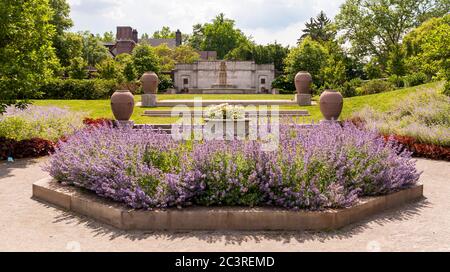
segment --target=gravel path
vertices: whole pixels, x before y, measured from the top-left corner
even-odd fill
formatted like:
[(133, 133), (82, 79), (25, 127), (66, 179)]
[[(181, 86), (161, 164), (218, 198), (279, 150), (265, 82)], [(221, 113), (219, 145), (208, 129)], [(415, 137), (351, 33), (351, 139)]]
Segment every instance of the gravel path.
[(149, 232), (126, 232), (118, 230), (78, 215), (62, 211), (52, 206), (31, 199), (32, 183), (49, 175), (40, 169), (46, 163), (46, 158), (29, 160), (20, 160), (11, 164), (0, 161), (0, 251), (450, 251), (450, 162), (419, 159), (416, 166), (423, 172), (421, 181), (425, 186), (424, 194), (426, 198), (420, 202), (389, 211), (338, 231), (326, 232)]

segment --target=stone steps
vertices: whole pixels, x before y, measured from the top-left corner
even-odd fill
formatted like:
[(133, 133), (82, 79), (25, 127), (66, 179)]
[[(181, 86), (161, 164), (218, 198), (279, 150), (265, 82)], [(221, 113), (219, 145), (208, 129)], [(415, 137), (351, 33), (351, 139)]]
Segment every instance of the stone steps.
[[(156, 107), (173, 107), (177, 106), (196, 107), (203, 107), (213, 105), (217, 105), (225, 103), (232, 105), (253, 106), (264, 106), (287, 105), (298, 105), (297, 100), (156, 100)], [(142, 106), (142, 102), (137, 102), (135, 106)], [(315, 105), (315, 102), (311, 104)]]
[[(266, 116), (291, 117), (304, 117), (311, 116), (307, 110), (279, 110), (281, 111), (274, 112), (266, 111), (268, 112), (258, 111), (246, 111), (246, 118)], [(178, 111), (174, 111), (173, 115), (171, 110), (146, 110), (142, 116), (155, 117), (181, 117), (185, 116), (196, 117), (205, 117), (205, 111), (182, 111), (184, 110)]]

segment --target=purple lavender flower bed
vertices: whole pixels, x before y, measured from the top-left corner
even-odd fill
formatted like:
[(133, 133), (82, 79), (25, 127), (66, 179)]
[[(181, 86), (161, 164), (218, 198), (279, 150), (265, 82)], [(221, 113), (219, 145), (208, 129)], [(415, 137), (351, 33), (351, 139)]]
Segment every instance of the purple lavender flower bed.
[(410, 155), (405, 151), (399, 153), (400, 147), (394, 141), (386, 142), (375, 133), (361, 130), (349, 123), (342, 125), (325, 123), (307, 130), (300, 127), (280, 126), (280, 143), (276, 151), (266, 152), (261, 149), (262, 143), (258, 141), (174, 141), (170, 135), (158, 133), (147, 129), (117, 129), (102, 127), (77, 132), (66, 141), (60, 143), (47, 168), (52, 177), (65, 184), (78, 186), (94, 191), (97, 195), (125, 203), (134, 208), (151, 208), (184, 207), (192, 205), (255, 206), (274, 206), (292, 209), (316, 209), (349, 207), (357, 202), (360, 197), (385, 194), (415, 185), (420, 176)]

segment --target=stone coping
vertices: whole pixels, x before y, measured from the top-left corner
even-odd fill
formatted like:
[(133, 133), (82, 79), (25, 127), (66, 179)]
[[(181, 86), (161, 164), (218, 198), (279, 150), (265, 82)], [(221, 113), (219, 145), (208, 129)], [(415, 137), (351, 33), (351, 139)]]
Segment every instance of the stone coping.
[(144, 211), (131, 209), (122, 204), (99, 197), (93, 193), (86, 190), (72, 186), (65, 186), (50, 178), (45, 178), (33, 184), (33, 198), (52, 204), (60, 208), (86, 216), (123, 230), (251, 230), (255, 231), (268, 230), (328, 230), (337, 229), (364, 219), (378, 213), (421, 199), (423, 195), (423, 185), (417, 185), (388, 195), (363, 198), (359, 203), (352, 207), (344, 209), (333, 209), (322, 211), (293, 211), (279, 208), (259, 207), (255, 208), (235, 207), (192, 207), (181, 209), (175, 209)]

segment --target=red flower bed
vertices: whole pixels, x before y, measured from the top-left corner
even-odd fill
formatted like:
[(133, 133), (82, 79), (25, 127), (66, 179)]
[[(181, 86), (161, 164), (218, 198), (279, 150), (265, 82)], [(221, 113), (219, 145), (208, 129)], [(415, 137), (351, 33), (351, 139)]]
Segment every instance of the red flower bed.
[[(11, 156), (15, 159), (26, 158), (33, 158), (37, 157), (46, 156), (54, 152), (57, 143), (48, 140), (37, 138), (18, 141), (12, 139), (0, 138), (0, 160), (5, 160)], [(106, 119), (102, 118), (96, 119), (87, 118), (82, 121), (88, 126), (98, 127), (103, 126), (107, 126), (111, 127), (113, 121)], [(63, 137), (61, 140), (64, 141)]]
[(407, 136), (395, 135), (385, 135), (385, 139), (392, 137), (410, 151), (413, 152), (413, 156), (422, 157), (433, 159), (443, 160), (450, 161), (450, 147), (445, 147), (432, 144), (427, 144), (418, 142), (415, 138)]
[(110, 119), (102, 118), (92, 119), (94, 118), (85, 118), (83, 121), (84, 124), (90, 126), (96, 127), (105, 126), (112, 127), (112, 122)]
[(6, 159), (10, 156), (16, 159), (19, 158), (25, 158), (46, 156), (47, 155), (54, 151), (55, 145), (52, 141), (37, 138), (24, 140), (20, 141), (16, 141), (11, 139), (0, 138), (0, 159), (2, 160)]

